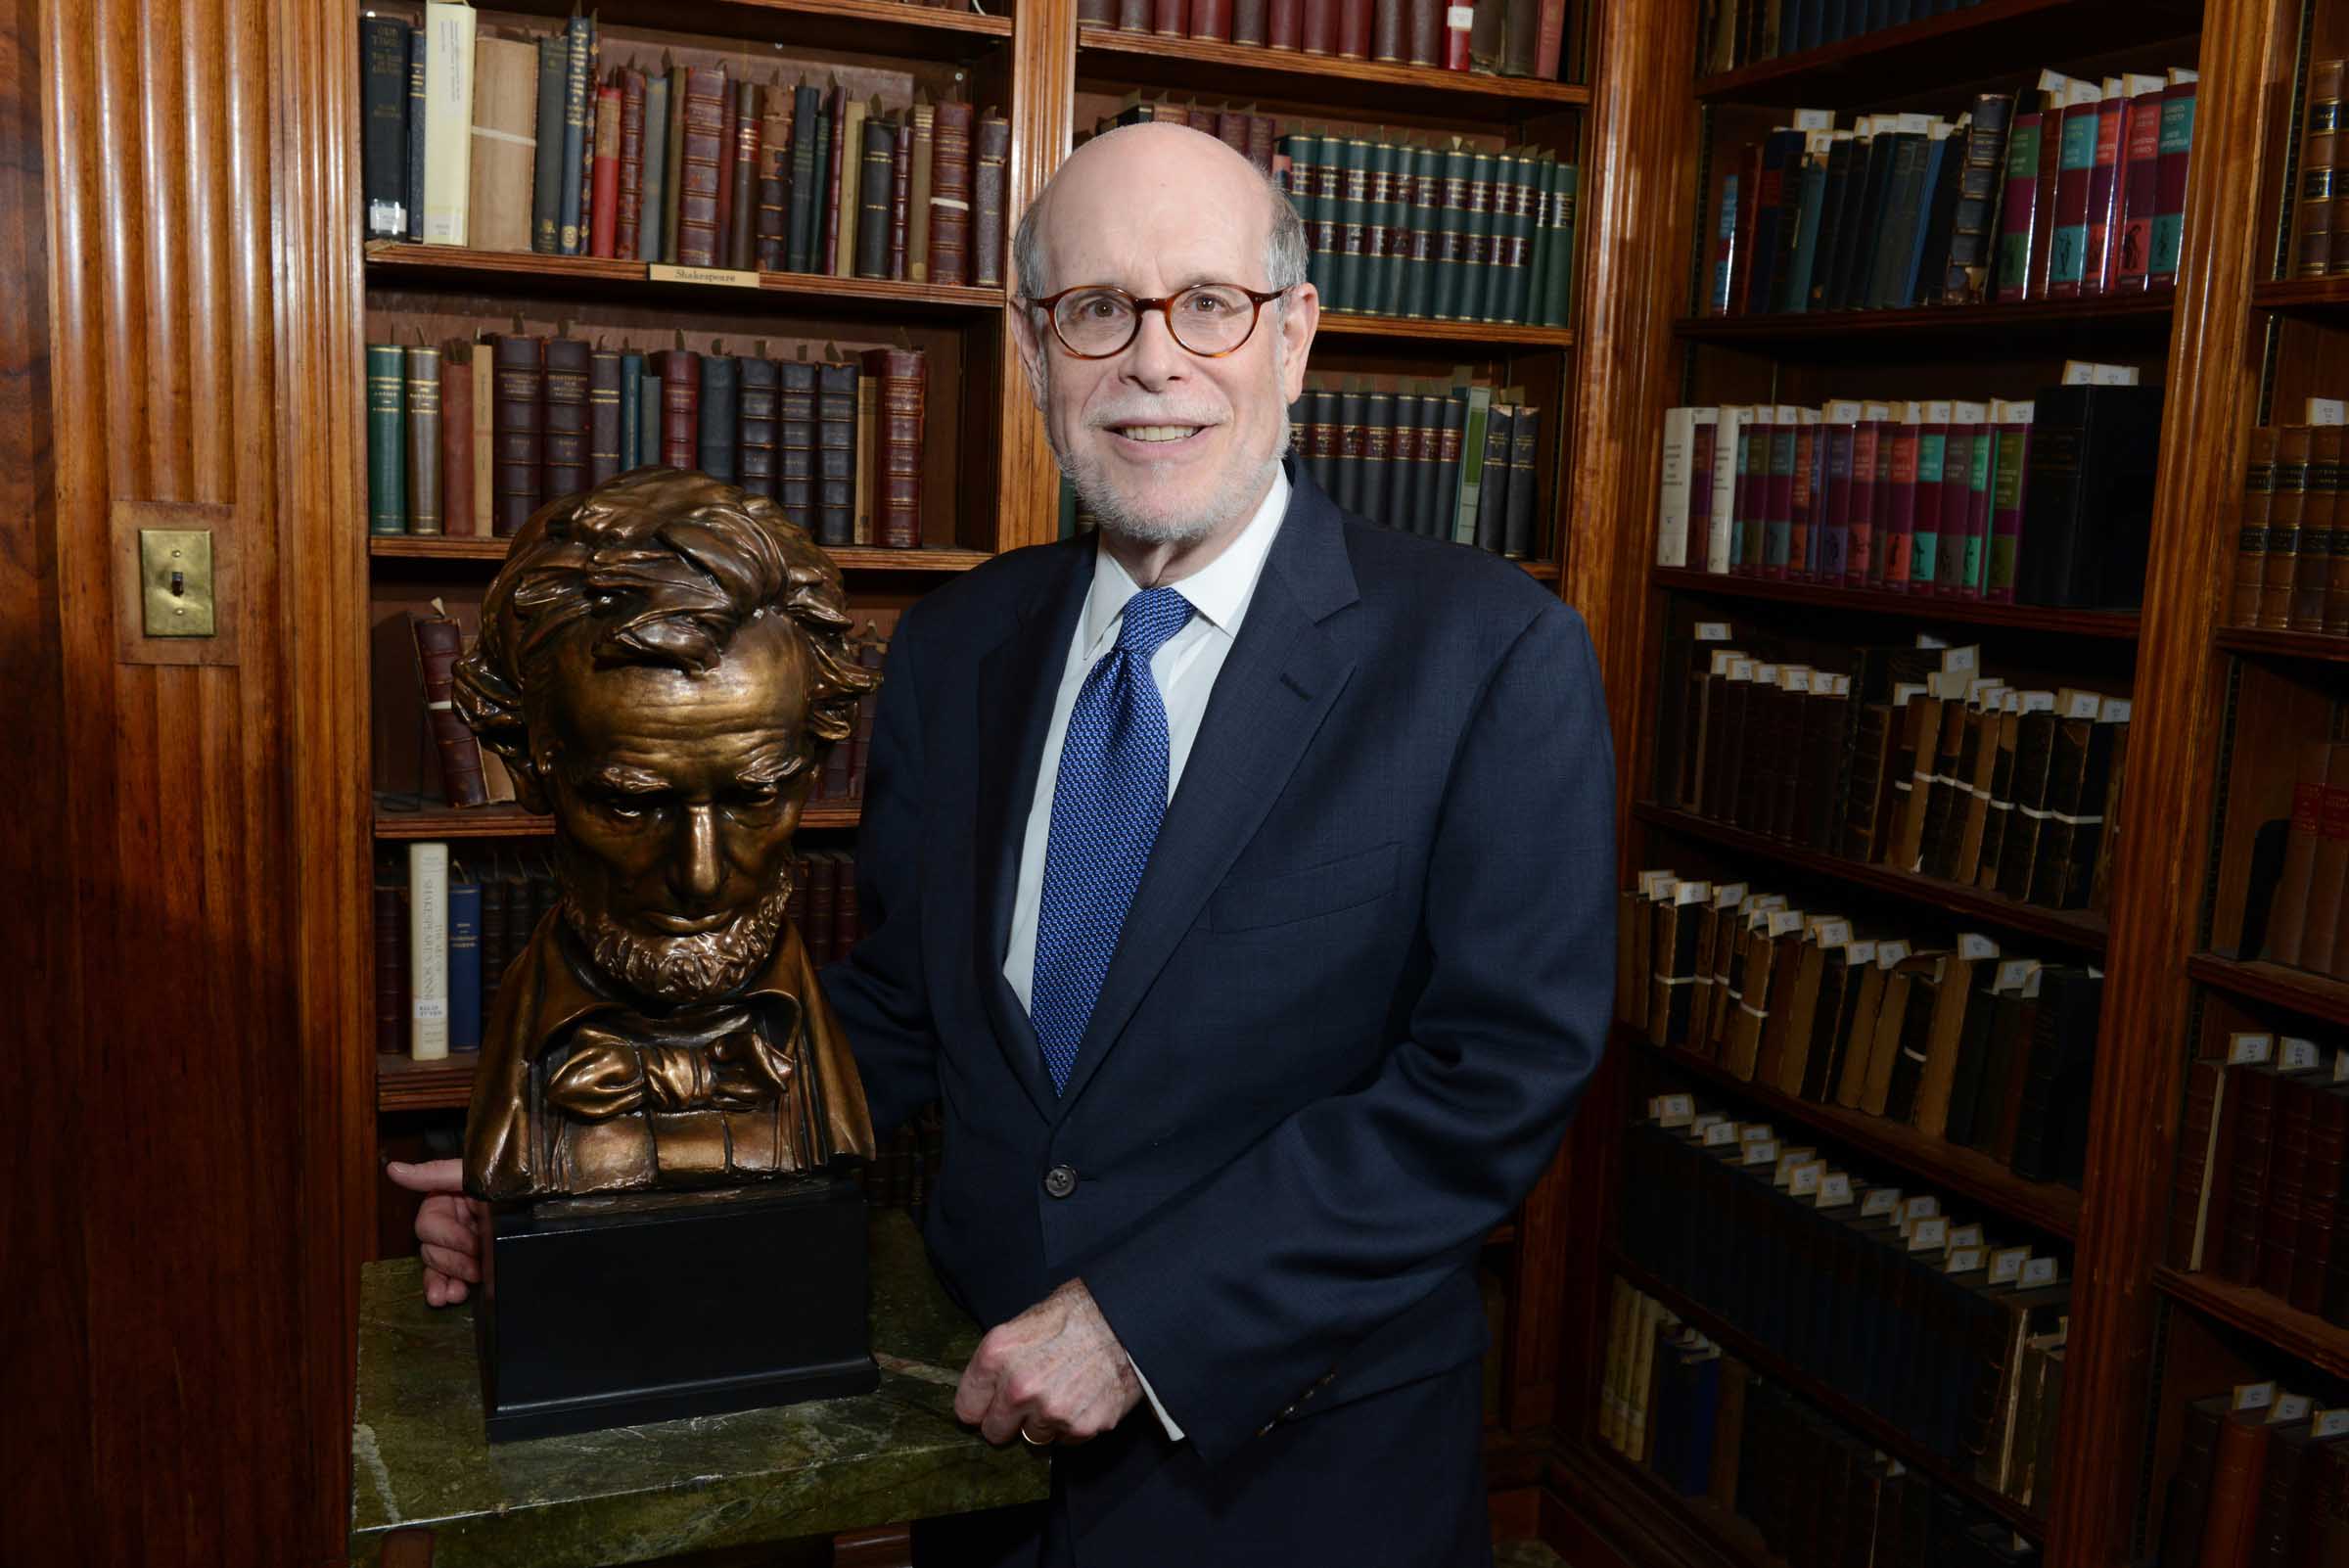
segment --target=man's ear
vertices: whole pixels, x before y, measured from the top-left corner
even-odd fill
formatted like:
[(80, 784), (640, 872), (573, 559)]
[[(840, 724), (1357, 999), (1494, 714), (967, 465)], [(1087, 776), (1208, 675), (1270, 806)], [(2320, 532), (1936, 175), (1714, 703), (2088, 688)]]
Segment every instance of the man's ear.
[(1044, 411), (1046, 371), (1042, 357), (1044, 349), (1036, 309), (1024, 301), (1015, 301), (1012, 307), (1013, 334), (1017, 350), (1031, 390), (1032, 397), (1039, 413)]
[(1303, 283), (1291, 290), (1280, 309), (1279, 332), (1282, 345), (1282, 374), (1284, 402), (1293, 405), (1302, 394), (1311, 346), (1318, 329), (1318, 296), (1316, 288), (1311, 283)]

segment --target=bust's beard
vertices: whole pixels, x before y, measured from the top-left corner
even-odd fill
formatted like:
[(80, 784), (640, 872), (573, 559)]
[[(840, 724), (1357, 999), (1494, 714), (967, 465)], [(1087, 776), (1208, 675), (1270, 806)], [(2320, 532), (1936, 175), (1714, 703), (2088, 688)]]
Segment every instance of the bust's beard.
[(598, 971), (620, 982), (638, 995), (672, 1004), (692, 1004), (720, 996), (741, 987), (769, 960), (785, 921), (791, 889), (788, 881), (727, 925), (714, 931), (674, 937), (648, 937), (625, 929), (603, 910), (584, 911), (567, 897), (560, 903), (566, 925), (587, 949)]

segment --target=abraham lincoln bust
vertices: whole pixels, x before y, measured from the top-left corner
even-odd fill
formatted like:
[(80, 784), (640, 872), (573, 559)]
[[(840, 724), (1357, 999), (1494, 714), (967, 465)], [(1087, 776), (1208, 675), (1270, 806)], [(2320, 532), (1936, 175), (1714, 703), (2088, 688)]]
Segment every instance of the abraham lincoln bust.
[(478, 1199), (501, 1201), (739, 1186), (872, 1157), (872, 1128), (852, 1057), (798, 934), (787, 921), (791, 840), (825, 750), (848, 736), (856, 701), (878, 678), (853, 663), (838, 568), (769, 502), (699, 474), (650, 467), (541, 510), (522, 530), (484, 602), (479, 642), (457, 669), (456, 701), (468, 721), (507, 763), (523, 805), (554, 816), (560, 899), (504, 979), (486, 1033), (466, 1130), (465, 1186)]

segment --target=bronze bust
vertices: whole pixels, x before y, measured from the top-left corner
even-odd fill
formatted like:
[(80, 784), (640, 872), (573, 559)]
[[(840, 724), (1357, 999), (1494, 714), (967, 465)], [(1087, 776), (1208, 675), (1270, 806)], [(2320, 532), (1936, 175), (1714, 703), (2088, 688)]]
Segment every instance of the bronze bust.
[(559, 899), (508, 972), (487, 1025), (466, 1130), (466, 1190), (484, 1201), (717, 1187), (823, 1171), (843, 1157), (872, 1157), (874, 1136), (854, 1065), (799, 936), (787, 919), (791, 840), (825, 751), (849, 735), (856, 701), (878, 678), (852, 662), (839, 570), (770, 502), (700, 474), (647, 467), (542, 509), (520, 531), (484, 603), (480, 640), (457, 668), (456, 701), (468, 721), (509, 765), (522, 804), (555, 818)]

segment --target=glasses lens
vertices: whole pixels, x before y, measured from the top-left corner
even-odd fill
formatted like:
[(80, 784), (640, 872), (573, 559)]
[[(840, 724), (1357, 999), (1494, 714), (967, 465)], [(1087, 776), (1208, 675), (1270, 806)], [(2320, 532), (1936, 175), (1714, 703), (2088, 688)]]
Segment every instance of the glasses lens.
[(1065, 345), (1080, 354), (1104, 354), (1118, 352), (1134, 334), (1135, 309), (1131, 299), (1118, 291), (1107, 289), (1085, 289), (1065, 297), (1054, 307), (1054, 324)]
[(1238, 288), (1225, 285), (1203, 285), (1183, 291), (1172, 300), (1172, 324), (1176, 341), (1192, 352), (1211, 355), (1228, 352), (1240, 346), (1249, 336), (1255, 321), (1255, 306), (1249, 296)]

